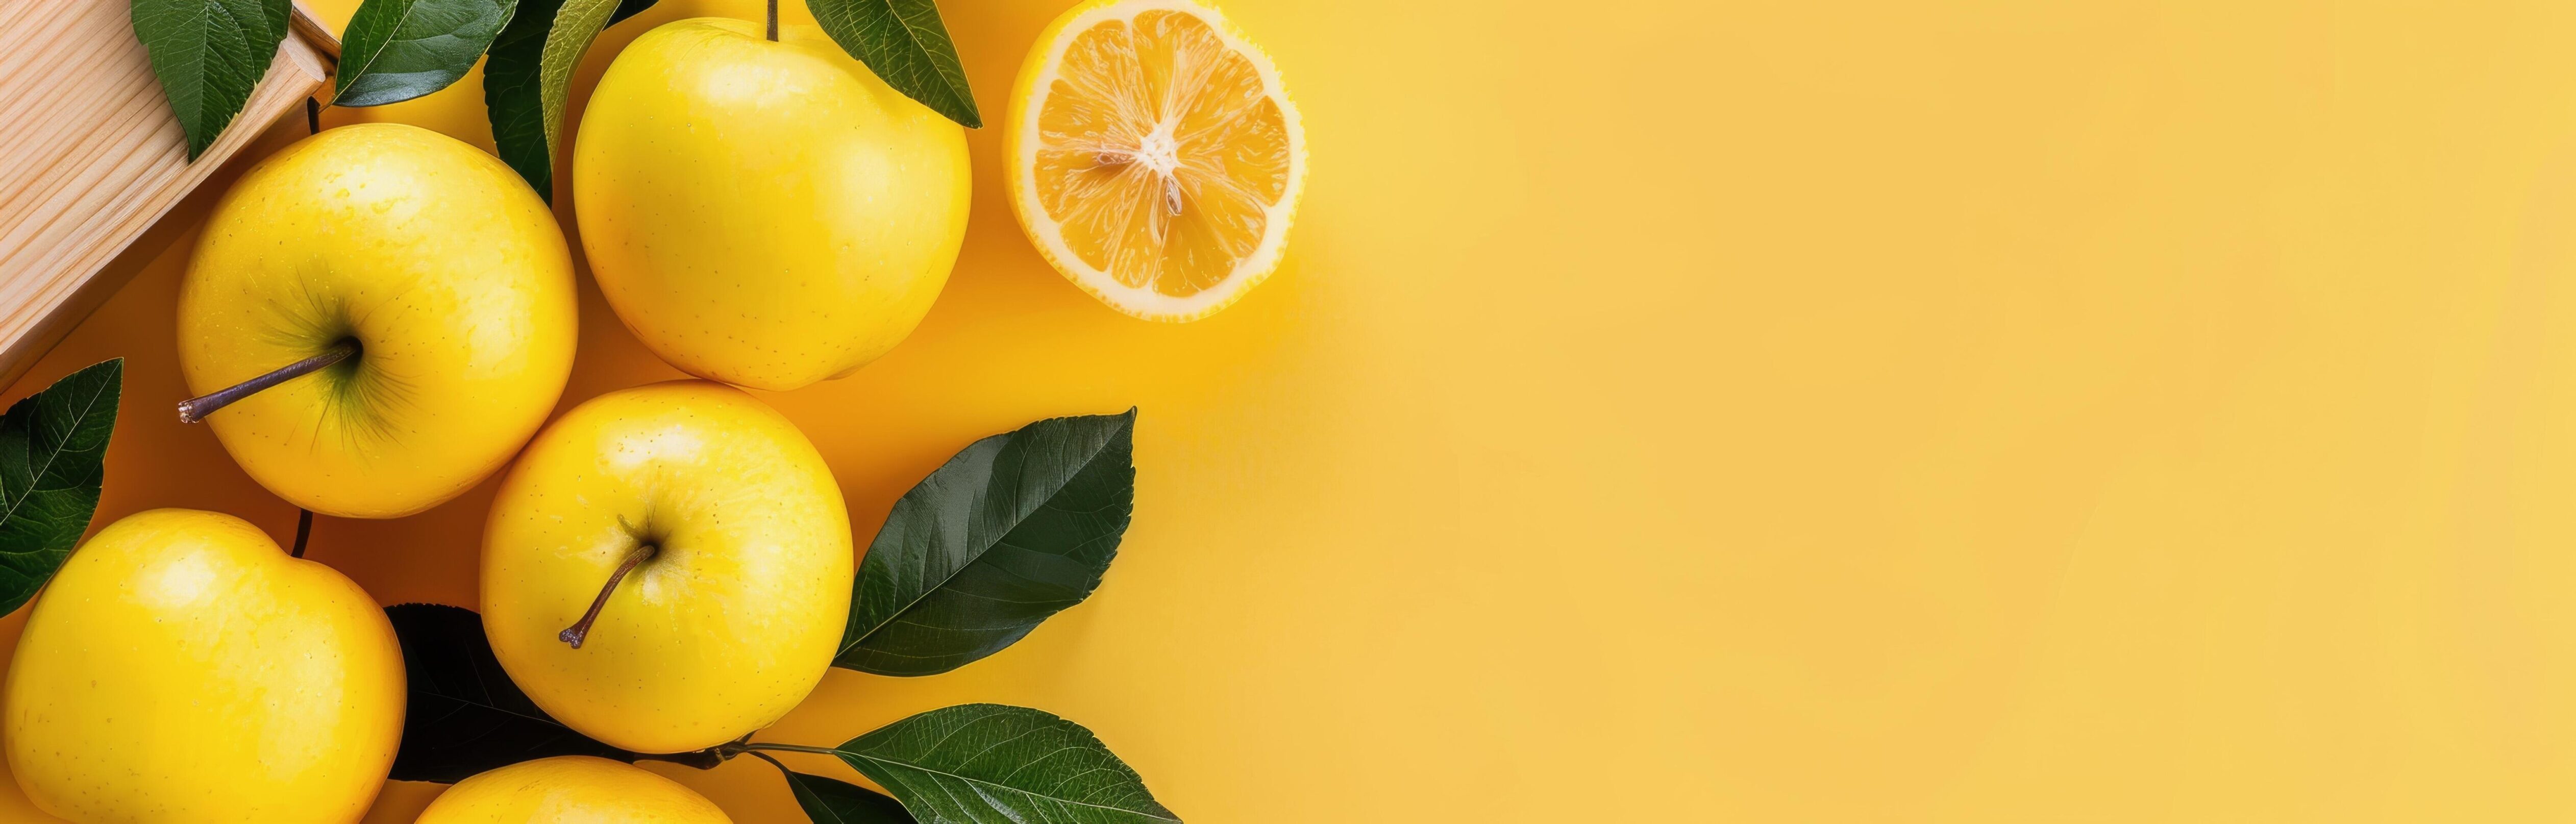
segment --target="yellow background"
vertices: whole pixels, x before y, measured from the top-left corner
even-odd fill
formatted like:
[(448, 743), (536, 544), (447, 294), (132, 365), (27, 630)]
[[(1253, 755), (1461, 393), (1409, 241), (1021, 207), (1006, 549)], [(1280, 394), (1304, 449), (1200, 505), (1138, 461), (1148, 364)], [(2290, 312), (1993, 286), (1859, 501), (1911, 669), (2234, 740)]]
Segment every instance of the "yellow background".
[[(1232, 0), (1225, 8), (1276, 56), (1307, 116), (1314, 176), (1282, 273), (1211, 321), (1172, 327), (1124, 319), (1060, 281), (1025, 244), (1000, 195), (995, 130), (975, 132), (976, 198), (966, 250), (943, 299), (911, 341), (853, 378), (769, 398), (829, 455), (865, 539), (900, 492), (965, 442), (1042, 416), (1141, 407), (1137, 520), (1103, 589), (1008, 651), (949, 675), (906, 681), (839, 672), (766, 739), (828, 744), (913, 712), (967, 700), (1032, 704), (1089, 724), (1189, 821), (2547, 821), (2576, 815), (2576, 128), (2576, 5), (2559, 2), (1552, 2)], [(172, 311), (184, 237), (23, 381), (11, 398), (109, 355), (132, 358), (101, 519), (174, 504), (238, 513), (287, 538), (295, 512), (241, 476), (205, 430), (175, 423)], [(490, 486), (403, 522), (321, 521), (312, 552), (386, 600), (474, 604), (472, 563)], [(945, 13), (989, 118), (1032, 37), (1067, 0), (946, 0)], [(566, 402), (675, 374), (631, 340), (585, 280), (581, 358)], [(789, 795), (768, 767), (745, 758), (709, 773), (656, 765), (749, 822), (795, 820)], [(477, 76), (426, 100), (327, 118), (408, 120), (488, 147)], [(643, 28), (684, 15), (754, 16), (756, 3), (670, 0), (593, 48), (579, 91)], [(437, 788), (392, 786), (373, 820), (405, 821)], [(336, 24), (354, 0), (321, 1)]]

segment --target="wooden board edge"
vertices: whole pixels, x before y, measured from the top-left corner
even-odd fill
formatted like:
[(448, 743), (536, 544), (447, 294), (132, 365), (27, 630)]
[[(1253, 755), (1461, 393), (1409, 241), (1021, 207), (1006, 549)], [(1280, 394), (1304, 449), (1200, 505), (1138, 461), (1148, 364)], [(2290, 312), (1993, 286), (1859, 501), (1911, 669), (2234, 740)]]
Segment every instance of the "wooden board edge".
[(290, 19), (291, 31), (300, 36), (314, 49), (335, 63), (341, 54), (341, 44), (336, 33), (332, 32), (303, 0), (294, 0)]
[[(242, 112), (197, 162), (190, 164), (181, 182), (187, 194), (170, 198), (140, 218), (142, 229), (129, 234), (124, 246), (21, 335), (0, 348), (0, 387), (12, 387), (68, 334), (185, 233), (186, 226), (163, 226), (163, 219), (183, 203), (204, 203), (219, 195), (218, 188), (205, 185), (211, 177), (228, 183), (265, 154), (240, 151), (269, 132), (282, 119), (301, 112), (303, 99), (326, 92), (338, 49), (338, 40), (325, 32), (317, 42), (305, 27), (323, 31), (298, 0), (293, 30)], [(209, 158), (222, 158), (221, 162), (201, 162)]]

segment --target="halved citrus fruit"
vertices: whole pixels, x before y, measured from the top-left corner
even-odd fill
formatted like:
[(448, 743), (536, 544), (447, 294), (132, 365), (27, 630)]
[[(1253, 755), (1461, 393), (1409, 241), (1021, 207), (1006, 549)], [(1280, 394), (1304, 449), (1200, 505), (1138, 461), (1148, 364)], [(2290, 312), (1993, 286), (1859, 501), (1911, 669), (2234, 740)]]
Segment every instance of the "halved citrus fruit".
[(1095, 0), (1066, 12), (1041, 34), (1014, 87), (1005, 134), (1007, 183), (1018, 219), (1046, 260), (1076, 284), (1121, 312), (1150, 320), (1193, 321), (1225, 308), (1277, 268), (1306, 172), (1302, 124), (1271, 61), (1215, 10), (1186, 0)]

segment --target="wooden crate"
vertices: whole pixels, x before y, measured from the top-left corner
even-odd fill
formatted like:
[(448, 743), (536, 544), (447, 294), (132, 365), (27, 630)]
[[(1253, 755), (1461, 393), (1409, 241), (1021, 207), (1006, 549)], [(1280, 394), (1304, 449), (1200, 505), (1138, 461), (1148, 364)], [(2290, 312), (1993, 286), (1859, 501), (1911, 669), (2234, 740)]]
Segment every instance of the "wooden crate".
[[(0, 3), (0, 388), (10, 384), (120, 286), (133, 268), (108, 265), (131, 247), (146, 256), (159, 250), (135, 247), (154, 223), (281, 116), (300, 116), (304, 100), (322, 88), (338, 55), (337, 39), (298, 2), (290, 34), (239, 118), (194, 162), (187, 160), (183, 133), (131, 28), (128, 0), (8, 0)], [(162, 244), (174, 233), (155, 233)]]

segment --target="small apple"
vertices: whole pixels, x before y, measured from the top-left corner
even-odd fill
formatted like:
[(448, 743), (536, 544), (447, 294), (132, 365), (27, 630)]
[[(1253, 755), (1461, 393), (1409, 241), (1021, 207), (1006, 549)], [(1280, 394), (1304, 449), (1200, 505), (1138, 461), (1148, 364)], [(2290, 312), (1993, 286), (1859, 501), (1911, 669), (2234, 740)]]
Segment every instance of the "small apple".
[(486, 525), (481, 576), (485, 631), (503, 668), (545, 712), (586, 735), (637, 753), (674, 753), (722, 744), (774, 722), (801, 701), (823, 678), (845, 626), (854, 570), (850, 525), (840, 491), (823, 457), (790, 420), (739, 390), (699, 380), (626, 389), (592, 399), (564, 414), (534, 440), (503, 481)]
[(959, 253), (968, 212), (970, 173), (963, 128), (894, 90), (817, 28), (785, 24), (771, 43), (759, 23), (703, 17), (672, 22), (646, 32), (618, 55), (591, 96), (573, 145), (573, 202), (591, 269), (614, 312), (650, 350), (690, 375), (756, 388), (786, 391), (853, 372), (893, 348), (918, 325), (943, 287)]
[(730, 818), (703, 796), (669, 779), (630, 765), (589, 756), (561, 756), (509, 765), (474, 775), (442, 792), (416, 820), (416, 824), (568, 824), (572, 822), (631, 824), (730, 824)]
[(180, 367), (192, 392), (210, 393), (181, 405), (182, 420), (205, 420), (241, 467), (271, 492), (305, 509), (343, 517), (387, 518), (416, 513), (454, 497), (496, 471), (540, 426), (559, 398), (573, 362), (577, 313), (569, 252), (551, 212), (515, 172), (488, 154), (442, 134), (407, 125), (377, 123), (339, 127), (306, 139), (261, 162), (228, 191), (208, 219), (181, 288), (178, 317)]
[(165, 509), (132, 514), (106, 527), (73, 554), (35, 603), (4, 685), (6, 753), (14, 777), (35, 805), (57, 816), (82, 822), (353, 822), (363, 815), (385, 779), (399, 744), (405, 706), (405, 669), (392, 625), (368, 592), (326, 565), (288, 557), (267, 535), (237, 517), (201, 511)]

